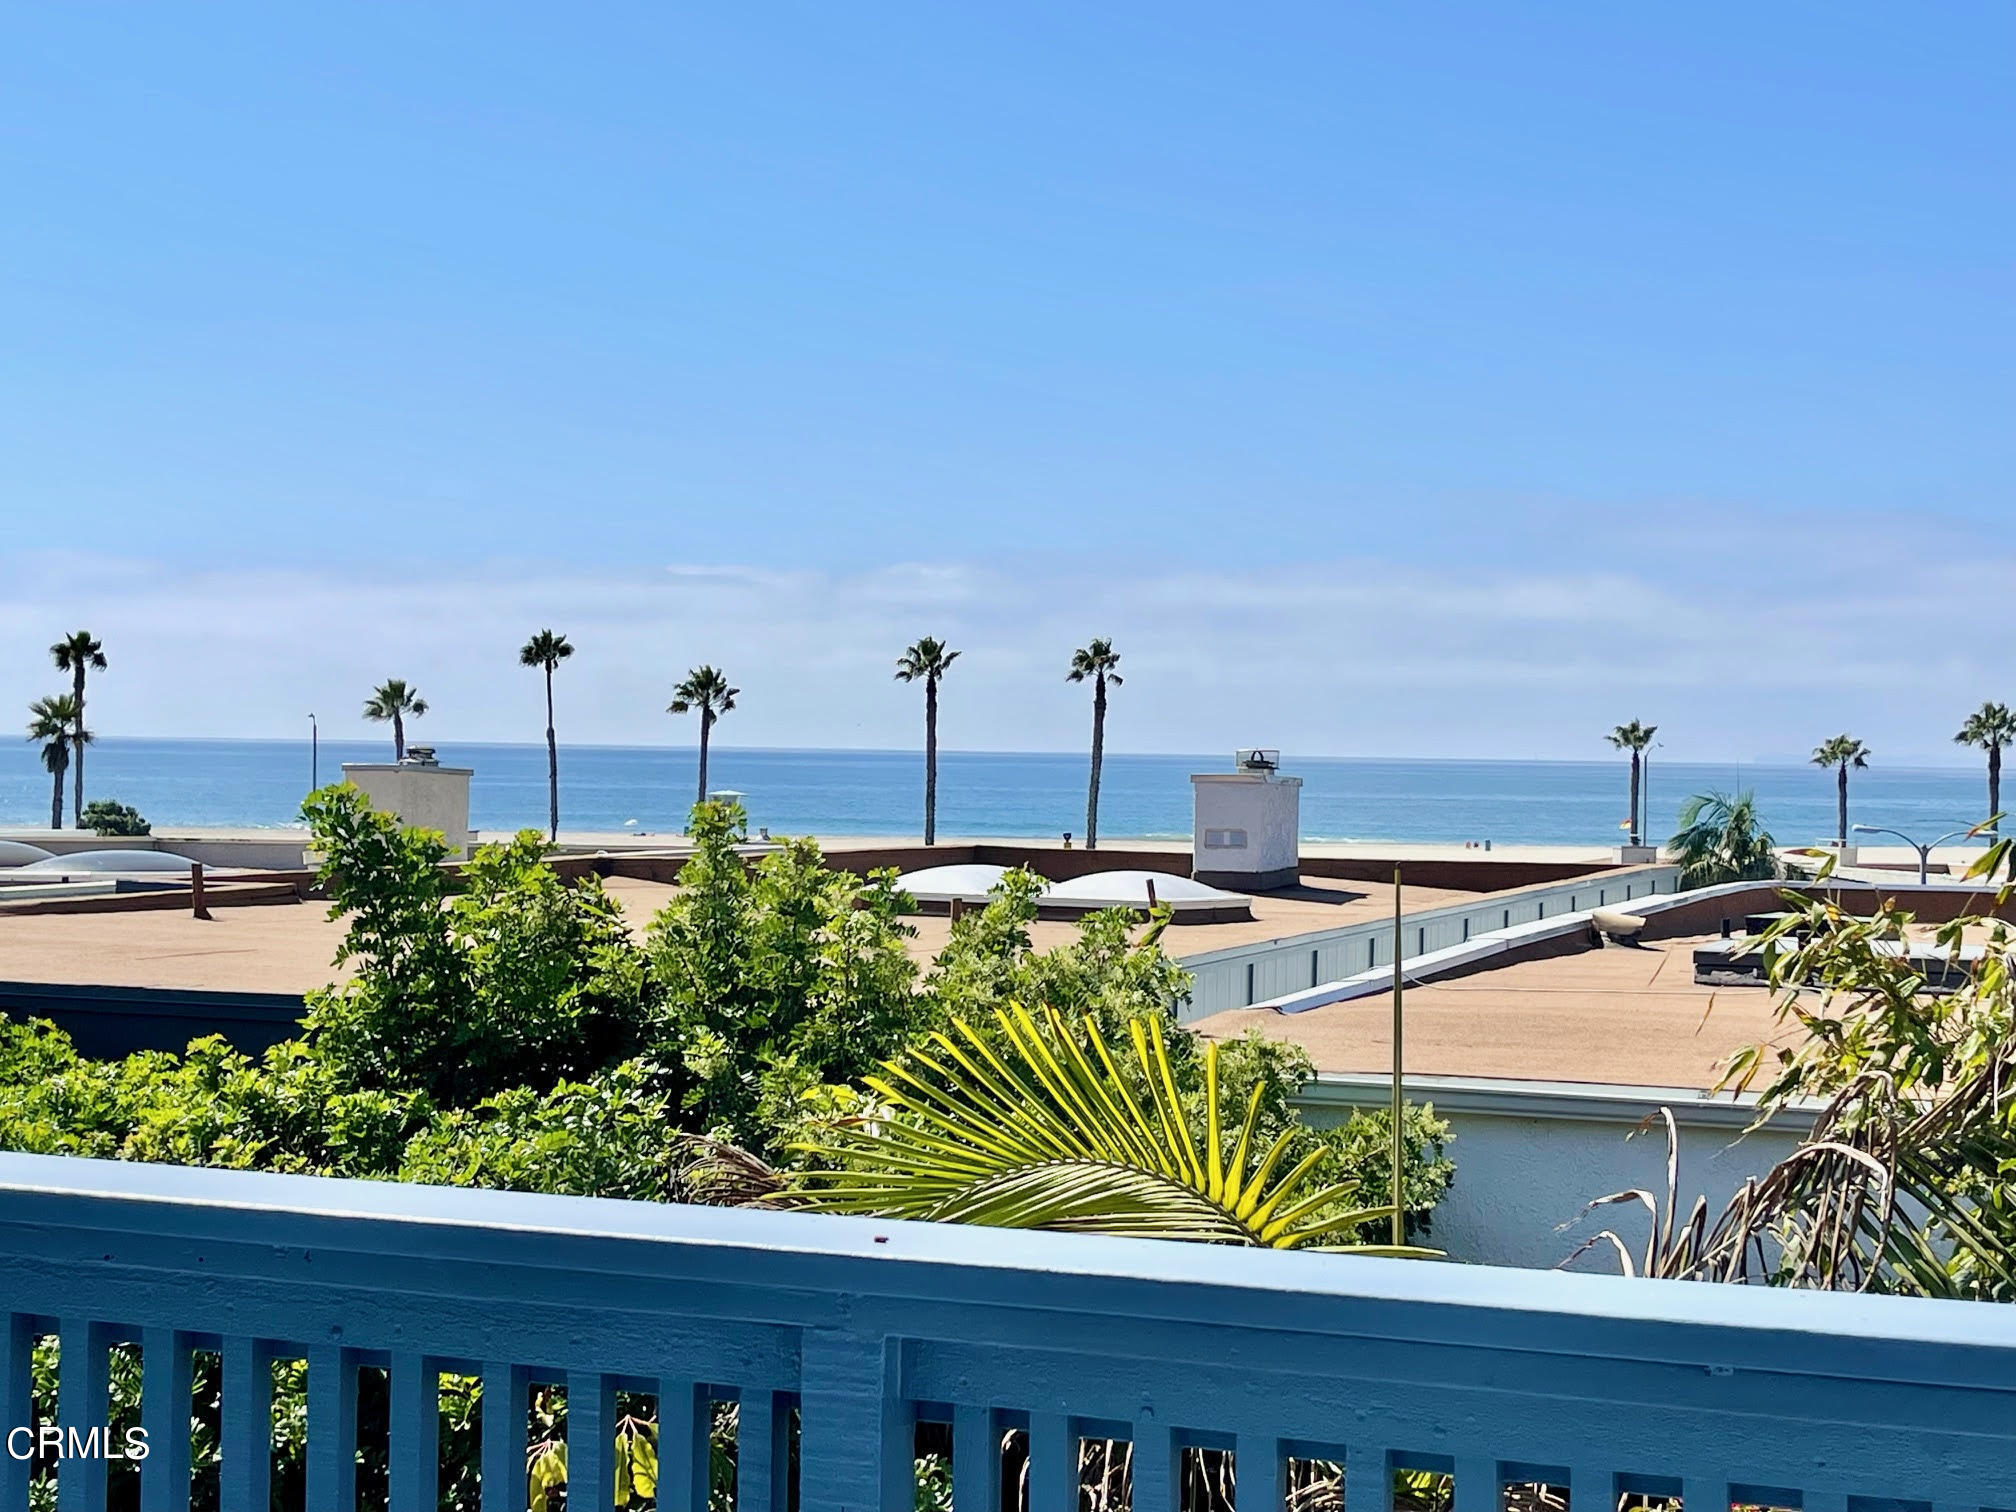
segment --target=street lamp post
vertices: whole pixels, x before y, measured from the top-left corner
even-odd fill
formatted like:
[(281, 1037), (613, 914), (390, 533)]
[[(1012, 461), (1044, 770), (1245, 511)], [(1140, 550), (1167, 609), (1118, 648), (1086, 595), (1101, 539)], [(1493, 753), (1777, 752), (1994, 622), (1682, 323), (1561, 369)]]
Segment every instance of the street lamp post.
[(319, 788), (319, 727), (316, 720), (316, 715), (311, 711), (308, 716), (311, 722), (311, 792)]
[(1640, 814), (1645, 838), (1652, 844), (1657, 859), (1660, 842), (1652, 837), (1649, 821), (1652, 807), (1650, 800), (1649, 781), (1651, 750), (1663, 748), (1663, 742), (1655, 742), (1644, 751), (1642, 758), (1640, 793)]
[(1929, 856), (1931, 851), (1946, 840), (1971, 835), (1976, 831), (1973, 827), (1952, 831), (1941, 835), (1929, 842), (1921, 844), (1898, 830), (1857, 823), (1850, 827), (1854, 833), (1887, 834), (1901, 839), (1917, 853), (1920, 865), (1919, 882), (1921, 886), (1928, 884)]

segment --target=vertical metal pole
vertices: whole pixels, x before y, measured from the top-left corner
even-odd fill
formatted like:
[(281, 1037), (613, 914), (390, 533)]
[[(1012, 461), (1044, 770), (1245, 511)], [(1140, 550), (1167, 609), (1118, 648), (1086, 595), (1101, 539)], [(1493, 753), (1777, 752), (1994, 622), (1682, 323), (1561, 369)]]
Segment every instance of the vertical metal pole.
[(319, 728), (315, 714), (311, 714), (311, 792), (319, 787)]
[(1404, 1165), (1403, 1094), (1402, 873), (1397, 863), (1394, 870), (1392, 1039), (1393, 1047), (1391, 1102), (1392, 1141), (1392, 1244), (1404, 1244), (1403, 1170)]
[(1649, 816), (1650, 810), (1649, 787), (1650, 747), (1643, 754), (1639, 798), (1639, 813), (1633, 816), (1633, 844), (1643, 844), (1649, 833)]

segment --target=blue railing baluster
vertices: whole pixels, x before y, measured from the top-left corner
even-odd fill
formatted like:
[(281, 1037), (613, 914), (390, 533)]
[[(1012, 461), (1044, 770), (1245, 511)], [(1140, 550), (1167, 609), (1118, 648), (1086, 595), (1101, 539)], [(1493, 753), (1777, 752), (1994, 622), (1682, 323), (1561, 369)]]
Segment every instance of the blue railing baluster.
[(662, 1512), (707, 1512), (710, 1464), (711, 1404), (709, 1397), (692, 1381), (666, 1377), (659, 1382), (659, 1501)]
[[(193, 1352), (188, 1338), (171, 1328), (148, 1328), (142, 1336), (141, 1426), (147, 1431), (148, 1456), (140, 1465), (141, 1512), (187, 1512), (191, 1498), (191, 1451), (190, 1436), (193, 1382)], [(312, 1415), (310, 1445), (314, 1440)]]
[[(0, 1312), (0, 1432), (9, 1432), (21, 1426), (33, 1430), (32, 1385), (32, 1354), (34, 1339), (27, 1316)], [(0, 1454), (0, 1512), (27, 1512), (31, 1463), (9, 1452)]]
[(768, 1390), (752, 1390), (742, 1393), (738, 1415), (736, 1512), (788, 1512), (789, 1410)]
[[(493, 1361), (483, 1367), (481, 1407), (481, 1498), (482, 1512), (523, 1512), (527, 1505), (528, 1396), (530, 1379), (524, 1367)], [(350, 1507), (353, 1501), (343, 1501), (341, 1507)]]
[(311, 1349), (307, 1364), (306, 1502), (310, 1508), (352, 1508), (356, 1502), (357, 1394), (357, 1364), (349, 1352), (333, 1343)]
[(1149, 1421), (1137, 1423), (1135, 1427), (1132, 1465), (1133, 1491), (1132, 1512), (1180, 1512), (1181, 1447), (1169, 1427)]
[(809, 1329), (802, 1334), (800, 1348), (800, 1512), (913, 1512), (915, 1500), (915, 1410), (900, 1394), (899, 1353), (893, 1340), (836, 1329)]
[[(71, 1434), (103, 1433), (109, 1421), (109, 1371), (107, 1330), (89, 1320), (65, 1318), (60, 1327), (58, 1423)], [(107, 1460), (104, 1453), (72, 1456), (66, 1453), (58, 1468), (58, 1512), (105, 1512)]]
[(612, 1512), (614, 1495), (614, 1438), (616, 1418), (614, 1382), (610, 1377), (593, 1373), (568, 1372), (567, 1381), (567, 1420), (566, 1439), (568, 1452), (567, 1501), (571, 1512)]
[(392, 1355), (389, 1384), (389, 1483), (391, 1512), (435, 1512), (439, 1494), (439, 1368), (434, 1361), (416, 1353), (401, 1351)]
[(1284, 1512), (1286, 1491), (1286, 1458), (1279, 1440), (1266, 1434), (1241, 1433), (1237, 1438), (1235, 1452), (1239, 1512)]
[(1352, 1512), (1393, 1512), (1393, 1470), (1389, 1452), (1384, 1448), (1353, 1443), (1347, 1448), (1345, 1502)]
[(1001, 1430), (991, 1409), (964, 1405), (955, 1407), (953, 1430), (953, 1512), (999, 1512), (1001, 1501)]
[(220, 1512), (269, 1512), (272, 1441), (272, 1353), (263, 1341), (232, 1335), (223, 1341), (220, 1446)]
[[(1501, 1512), (1501, 1486), (1499, 1462), (1494, 1458), (1479, 1456), (1462, 1456), (1456, 1460), (1454, 1471), (1453, 1512)], [(1583, 1508), (1574, 1508), (1571, 1512), (1588, 1512)]]
[(1599, 1466), (1576, 1466), (1570, 1470), (1570, 1512), (1617, 1512), (1618, 1495), (1615, 1472)]
[[(1706, 1476), (1690, 1476), (1683, 1477), (1682, 1490), (1683, 1512), (1729, 1512), (1729, 1484), (1726, 1475)], [(1571, 1512), (1582, 1512), (1582, 1509), (1571, 1509)]]
[(1028, 1512), (1077, 1512), (1079, 1479), (1079, 1440), (1068, 1415), (1052, 1412), (1030, 1413), (1028, 1453)]

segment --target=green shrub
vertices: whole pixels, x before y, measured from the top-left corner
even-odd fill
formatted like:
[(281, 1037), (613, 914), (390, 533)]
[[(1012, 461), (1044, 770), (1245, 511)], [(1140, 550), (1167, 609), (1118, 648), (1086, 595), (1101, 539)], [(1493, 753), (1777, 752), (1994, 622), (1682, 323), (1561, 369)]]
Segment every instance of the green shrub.
[(79, 817), (78, 828), (91, 830), (101, 837), (131, 837), (151, 835), (151, 825), (136, 809), (112, 800), (98, 799), (86, 804)]

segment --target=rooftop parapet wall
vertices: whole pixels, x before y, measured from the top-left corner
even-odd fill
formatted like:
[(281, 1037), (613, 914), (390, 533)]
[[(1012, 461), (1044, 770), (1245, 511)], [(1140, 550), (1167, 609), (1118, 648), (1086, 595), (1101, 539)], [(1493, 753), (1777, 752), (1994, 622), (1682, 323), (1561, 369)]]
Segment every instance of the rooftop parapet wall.
[[(60, 1402), (103, 1403), (113, 1342), (139, 1340), (146, 1368), (141, 1417), (157, 1450), (139, 1465), (146, 1506), (186, 1506), (188, 1402), (175, 1391), (197, 1346), (223, 1351), (221, 1500), (226, 1512), (263, 1510), (270, 1494), (270, 1360), (307, 1360), (307, 1504), (329, 1509), (353, 1503), (359, 1366), (390, 1369), (392, 1505), (431, 1506), (441, 1370), (482, 1375), (484, 1502), (524, 1506), (526, 1392), (533, 1381), (561, 1381), (569, 1393), (569, 1506), (608, 1508), (615, 1391), (648, 1391), (660, 1401), (660, 1493), (671, 1506), (704, 1505), (705, 1403), (724, 1395), (740, 1401), (738, 1506), (782, 1506), (795, 1407), (800, 1512), (895, 1512), (912, 1507), (915, 1424), (950, 1417), (958, 1507), (998, 1508), (1003, 1429), (1028, 1430), (1032, 1512), (1073, 1512), (1079, 1436), (1132, 1438), (1135, 1512), (1177, 1512), (1172, 1470), (1185, 1443), (1234, 1449), (1242, 1509), (1280, 1509), (1289, 1457), (1318, 1456), (1345, 1464), (1348, 1502), (1366, 1510), (1390, 1506), (1395, 1467), (1453, 1471), (1459, 1508), (1497, 1508), (1501, 1481), (1543, 1477), (1604, 1509), (1622, 1492), (1844, 1512), (1852, 1500), (1971, 1508), (2016, 1506), (2016, 1311), (2005, 1307), (1408, 1262), (8, 1155), (0, 1165), (0, 1419), (30, 1421), (28, 1353), (38, 1333), (60, 1334)], [(66, 1506), (102, 1503), (104, 1460), (63, 1461), (58, 1494)], [(27, 1465), (0, 1458), (0, 1503), (25, 1505)]]

